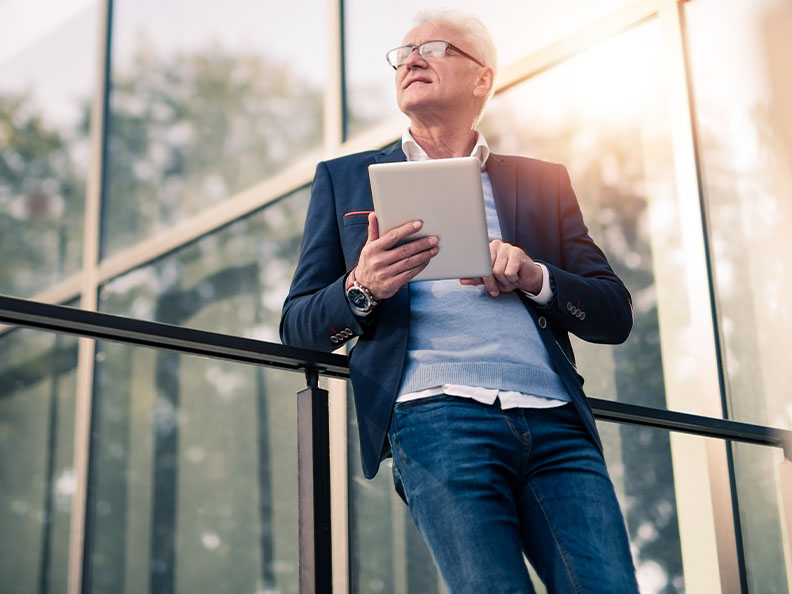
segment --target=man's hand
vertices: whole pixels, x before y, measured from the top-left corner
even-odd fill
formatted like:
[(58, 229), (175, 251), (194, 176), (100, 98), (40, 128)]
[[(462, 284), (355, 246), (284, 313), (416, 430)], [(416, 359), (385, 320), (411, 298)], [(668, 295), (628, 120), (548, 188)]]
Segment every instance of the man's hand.
[(492, 276), (481, 278), (471, 278), (459, 279), (462, 285), (476, 286), (483, 285), (488, 294), (494, 297), (520, 289), (532, 294), (538, 294), (542, 287), (543, 274), (541, 269), (521, 248), (497, 239), (490, 242), (490, 248), (493, 272)]
[(438, 238), (433, 236), (422, 238), (397, 246), (400, 241), (420, 230), (422, 226), (422, 221), (412, 221), (395, 228), (380, 236), (376, 216), (372, 211), (368, 218), (368, 238), (361, 251), (357, 266), (353, 271), (354, 279), (367, 288), (376, 300), (386, 299), (391, 297), (403, 286), (425, 268), (431, 258), (438, 253)]

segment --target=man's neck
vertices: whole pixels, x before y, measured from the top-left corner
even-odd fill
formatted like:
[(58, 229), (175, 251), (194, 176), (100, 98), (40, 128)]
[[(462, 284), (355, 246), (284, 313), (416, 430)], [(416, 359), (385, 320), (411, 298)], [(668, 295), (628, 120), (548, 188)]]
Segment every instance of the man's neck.
[(410, 133), (415, 141), (421, 146), (430, 158), (435, 159), (440, 158), (461, 157), (470, 155), (476, 142), (476, 131), (469, 127), (450, 128), (446, 126), (425, 126), (413, 121), (410, 127)]

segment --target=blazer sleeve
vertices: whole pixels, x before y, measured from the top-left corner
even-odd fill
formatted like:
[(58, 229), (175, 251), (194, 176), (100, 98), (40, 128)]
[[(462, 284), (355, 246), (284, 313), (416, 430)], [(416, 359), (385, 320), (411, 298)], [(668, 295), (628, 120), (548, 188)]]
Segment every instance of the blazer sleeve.
[(567, 172), (563, 166), (557, 165), (557, 191), (559, 215), (561, 265), (539, 260), (548, 267), (554, 287), (554, 296), (548, 304), (540, 308), (542, 312), (554, 325), (587, 341), (600, 343), (617, 344), (626, 340), (632, 328), (633, 321), (631, 297), (628, 290), (612, 269), (601, 249), (596, 245), (589, 234)]
[(350, 339), (363, 333), (367, 322), (353, 314), (346, 299), (344, 286), (347, 273), (342, 244), (337, 221), (337, 199), (331, 176), (326, 163), (320, 162), (315, 173), (306, 218), (300, 255), (289, 293), (283, 306), (280, 324), (280, 337), (284, 344), (323, 351), (333, 351)]

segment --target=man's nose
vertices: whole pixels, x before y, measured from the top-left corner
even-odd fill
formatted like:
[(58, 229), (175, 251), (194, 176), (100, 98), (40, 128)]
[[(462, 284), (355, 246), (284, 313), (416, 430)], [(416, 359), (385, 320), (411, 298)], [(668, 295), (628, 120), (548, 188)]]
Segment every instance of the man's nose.
[(424, 67), (426, 64), (426, 60), (420, 54), (418, 48), (414, 48), (410, 53), (407, 58), (403, 63), (408, 69), (416, 66), (420, 67)]

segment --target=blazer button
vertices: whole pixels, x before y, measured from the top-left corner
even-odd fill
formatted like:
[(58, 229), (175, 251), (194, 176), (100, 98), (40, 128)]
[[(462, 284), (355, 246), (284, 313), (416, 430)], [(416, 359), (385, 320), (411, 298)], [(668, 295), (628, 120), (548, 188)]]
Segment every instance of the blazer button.
[(542, 316), (538, 318), (537, 322), (540, 329), (545, 329), (547, 325), (546, 317)]

